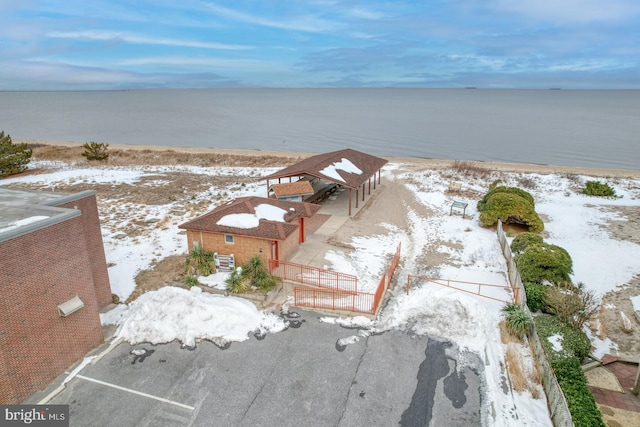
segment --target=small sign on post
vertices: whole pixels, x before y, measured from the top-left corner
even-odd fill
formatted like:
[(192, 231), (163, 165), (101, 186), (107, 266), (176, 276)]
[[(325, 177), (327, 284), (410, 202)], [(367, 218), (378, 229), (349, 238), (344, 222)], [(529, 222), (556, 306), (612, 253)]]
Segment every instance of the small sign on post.
[(468, 206), (468, 203), (458, 201), (454, 201), (451, 206), (450, 211), (450, 215), (451, 217), (454, 208), (457, 208), (462, 209), (462, 217), (465, 218), (466, 207)]

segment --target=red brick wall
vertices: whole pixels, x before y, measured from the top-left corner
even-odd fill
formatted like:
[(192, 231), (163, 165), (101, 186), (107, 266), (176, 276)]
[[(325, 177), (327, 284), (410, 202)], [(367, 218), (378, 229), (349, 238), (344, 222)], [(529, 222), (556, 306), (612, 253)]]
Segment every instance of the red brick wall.
[(261, 256), (266, 266), (269, 259), (269, 253), (271, 245), (270, 240), (245, 237), (235, 235), (233, 244), (225, 243), (223, 234), (194, 231), (189, 230), (187, 233), (189, 251), (193, 248), (193, 240), (200, 241), (200, 243), (205, 250), (215, 252), (226, 255), (234, 254), (235, 264), (238, 266), (247, 262), (254, 256)]
[[(254, 256), (260, 256), (267, 266), (270, 258), (271, 244), (270, 240), (234, 235), (234, 243), (230, 244), (226, 243), (223, 234), (203, 232), (198, 231), (188, 230), (187, 236), (189, 252), (193, 247), (194, 240), (199, 242), (205, 250), (215, 252), (226, 255), (234, 254), (236, 266), (238, 266), (247, 262)], [(299, 247), (299, 236), (297, 232), (292, 234), (283, 241), (279, 241), (278, 246), (280, 260), (285, 260)]]
[(89, 258), (92, 268), (93, 281), (96, 289), (96, 294), (99, 308), (104, 308), (112, 302), (112, 295), (108, 273), (98, 213), (96, 197), (93, 194), (86, 197), (58, 206), (72, 209), (76, 208), (82, 212), (82, 224)]
[[(43, 389), (60, 374), (80, 359), (89, 351), (104, 342), (98, 313), (99, 307), (94, 286), (93, 257), (88, 248), (85, 238), (85, 218), (79, 216), (0, 243), (0, 403), (18, 403), (39, 389)], [(83, 300), (85, 307), (67, 317), (59, 317), (57, 306), (77, 295)]]

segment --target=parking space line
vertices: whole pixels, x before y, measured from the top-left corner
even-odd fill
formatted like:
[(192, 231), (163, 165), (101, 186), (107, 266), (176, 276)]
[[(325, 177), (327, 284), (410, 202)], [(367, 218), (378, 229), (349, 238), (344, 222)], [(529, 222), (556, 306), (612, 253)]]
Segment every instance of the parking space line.
[(151, 395), (146, 393), (127, 388), (99, 380), (91, 378), (81, 375), (76, 375), (76, 377), (84, 380), (92, 382), (109, 387), (128, 392), (134, 394), (157, 400), (166, 403), (181, 407), (186, 409), (193, 410), (195, 409), (195, 407), (170, 400), (156, 396)]

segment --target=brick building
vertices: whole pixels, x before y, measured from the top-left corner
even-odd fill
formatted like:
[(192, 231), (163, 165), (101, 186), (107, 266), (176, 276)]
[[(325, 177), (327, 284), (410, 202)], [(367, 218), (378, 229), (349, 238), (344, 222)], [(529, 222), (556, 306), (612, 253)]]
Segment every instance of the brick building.
[(95, 192), (87, 191), (71, 194), (67, 193), (41, 192), (0, 188), (0, 404), (19, 403), (36, 391), (43, 389), (59, 375), (104, 341), (98, 311), (111, 303), (111, 292), (97, 208)]
[(285, 260), (305, 239), (305, 218), (312, 218), (322, 206), (303, 202), (287, 201), (270, 198), (256, 197), (243, 197), (216, 208), (212, 211), (179, 226), (187, 231), (188, 247), (190, 252), (197, 244), (205, 249), (221, 255), (234, 255), (236, 265), (244, 264), (254, 256), (259, 256), (267, 266), (269, 260)]

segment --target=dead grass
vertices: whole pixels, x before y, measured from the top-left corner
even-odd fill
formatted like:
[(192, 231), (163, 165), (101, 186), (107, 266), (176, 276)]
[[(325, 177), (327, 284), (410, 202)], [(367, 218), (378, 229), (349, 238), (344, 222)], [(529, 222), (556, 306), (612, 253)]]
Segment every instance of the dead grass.
[(508, 327), (505, 321), (503, 319), (499, 324), (500, 333), (502, 342), (504, 344), (518, 343), (519, 344), (523, 342), (520, 337), (512, 332)]
[(156, 290), (168, 285), (174, 286), (179, 283), (181, 287), (189, 288), (181, 283), (184, 276), (184, 267), (186, 255), (173, 255), (165, 258), (151, 266), (151, 268), (140, 272), (135, 278), (136, 287), (132, 293), (125, 302), (128, 304), (136, 299), (141, 295), (149, 291)]
[(512, 387), (516, 392), (523, 392), (527, 387), (527, 379), (521, 355), (515, 343), (508, 343), (505, 356)]
[(452, 169), (456, 171), (463, 176), (481, 178), (487, 178), (491, 175), (492, 171), (473, 162), (456, 160), (452, 164)]
[(540, 398), (541, 394), (539, 386), (542, 382), (541, 372), (535, 359), (535, 353), (531, 347), (531, 355), (533, 358), (533, 370), (527, 373), (523, 359), (522, 353), (523, 343), (521, 339), (507, 328), (505, 321), (500, 321), (499, 326), (502, 343), (507, 346), (505, 356), (508, 372), (512, 387), (515, 391), (520, 392), (527, 390), (535, 400)]
[(94, 165), (104, 164), (109, 166), (158, 165), (187, 165), (207, 167), (212, 166), (227, 166), (276, 167), (287, 166), (301, 159), (297, 157), (293, 158), (267, 155), (235, 155), (215, 153), (191, 153), (181, 152), (169, 149), (163, 151), (139, 149), (108, 149), (109, 157), (105, 162), (87, 161), (82, 155), (84, 149), (80, 146), (73, 147), (42, 144), (29, 144), (33, 151), (32, 159), (55, 161), (78, 162)]

